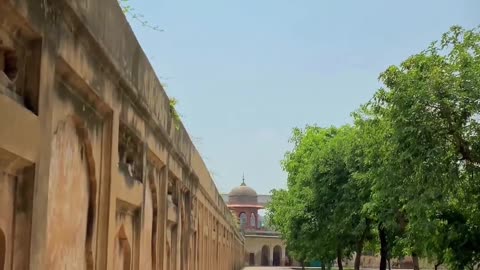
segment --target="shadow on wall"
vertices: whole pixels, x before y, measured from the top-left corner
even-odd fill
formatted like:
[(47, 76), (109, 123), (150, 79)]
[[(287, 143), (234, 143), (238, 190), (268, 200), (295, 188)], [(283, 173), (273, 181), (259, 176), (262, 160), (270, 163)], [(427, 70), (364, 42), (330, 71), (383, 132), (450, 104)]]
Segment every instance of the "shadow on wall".
[(2, 229), (0, 227), (0, 270), (4, 270), (5, 265), (6, 247), (6, 240), (5, 235)]

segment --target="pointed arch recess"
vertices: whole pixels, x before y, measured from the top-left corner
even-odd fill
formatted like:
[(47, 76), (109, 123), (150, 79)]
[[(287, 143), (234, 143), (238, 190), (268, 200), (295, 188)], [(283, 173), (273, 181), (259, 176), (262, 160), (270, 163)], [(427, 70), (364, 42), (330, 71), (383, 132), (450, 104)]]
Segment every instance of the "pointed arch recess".
[(85, 251), (86, 265), (88, 270), (94, 269), (93, 239), (95, 227), (97, 195), (97, 187), (96, 170), (93, 149), (86, 124), (81, 118), (75, 115), (70, 115), (67, 120), (71, 120), (75, 127), (76, 131), (85, 153), (87, 163), (88, 185), (88, 197), (87, 224), (85, 245), (86, 249)]
[(157, 256), (157, 231), (158, 219), (157, 221), (158, 213), (158, 209), (157, 200), (158, 202), (157, 193), (157, 189), (155, 183), (155, 178), (154, 169), (152, 169), (149, 176), (149, 181), (148, 181), (150, 189), (152, 202), (152, 234), (151, 243), (152, 269), (156, 269), (157, 261), (156, 254)]
[(118, 244), (123, 256), (123, 270), (130, 270), (131, 263), (132, 257), (132, 252), (130, 244), (123, 225), (122, 224), (117, 234), (117, 236)]

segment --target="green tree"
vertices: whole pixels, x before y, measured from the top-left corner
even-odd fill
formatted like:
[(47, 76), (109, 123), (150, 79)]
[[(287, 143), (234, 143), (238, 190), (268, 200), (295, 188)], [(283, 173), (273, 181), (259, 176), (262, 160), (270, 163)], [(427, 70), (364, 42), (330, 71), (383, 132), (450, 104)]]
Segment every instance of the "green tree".
[(337, 257), (337, 263), (340, 269), (342, 268), (342, 259), (356, 253), (355, 268), (359, 270), (361, 256), (364, 244), (371, 232), (371, 219), (362, 212), (363, 205), (368, 201), (370, 194), (368, 183), (354, 177), (359, 165), (357, 154), (361, 153), (357, 147), (362, 146), (356, 143), (357, 131), (348, 125), (338, 128), (330, 128), (323, 131), (328, 139), (318, 146), (316, 155), (312, 161), (317, 165), (312, 173), (316, 215), (319, 219), (319, 225), (323, 232), (332, 236), (331, 243), (336, 245)]
[[(274, 191), (269, 210), (269, 219), (273, 227), (282, 233), (290, 249), (300, 260), (317, 259), (330, 264), (336, 257), (340, 268), (342, 258), (357, 254), (355, 269), (359, 268), (360, 256), (365, 244), (375, 251), (378, 243), (381, 258), (380, 269), (385, 270), (391, 258), (413, 257), (414, 269), (419, 269), (418, 257), (428, 257), (436, 266), (445, 263), (453, 269), (472, 269), (480, 263), (480, 137), (480, 34), (478, 29), (468, 30), (455, 26), (438, 41), (433, 43), (426, 50), (412, 56), (398, 66), (391, 66), (379, 76), (384, 86), (377, 92), (372, 100), (353, 114), (355, 124), (338, 128), (323, 128), (308, 126), (304, 129), (294, 129), (291, 141), (294, 145), (293, 150), (287, 153), (282, 164), (288, 175), (288, 189)], [(374, 232), (378, 234), (377, 240), (371, 236)]]
[[(473, 243), (480, 220), (478, 203), (480, 194), (480, 183), (478, 176), (480, 157), (480, 117), (480, 36), (478, 29), (468, 30), (455, 26), (442, 37), (441, 41), (432, 43), (428, 49), (409, 58), (398, 66), (392, 66), (379, 76), (385, 87), (377, 92), (370, 107), (375, 117), (385, 125), (388, 136), (388, 143), (392, 150), (382, 157), (389, 162), (380, 165), (385, 169), (393, 171), (396, 175), (389, 180), (381, 182), (381, 189), (393, 191), (403, 190), (400, 210), (405, 219), (404, 238), (405, 248), (414, 254), (425, 255), (440, 261), (446, 261), (453, 268), (463, 268), (478, 263), (478, 246), (471, 244), (459, 254), (458, 250), (458, 242)], [(455, 220), (463, 220), (464, 226), (459, 226)]]
[(347, 126), (339, 128), (322, 128), (311, 126), (303, 130), (294, 129), (292, 140), (294, 144), (294, 149), (286, 155), (283, 165), (288, 174), (288, 191), (275, 191), (269, 208), (270, 218), (275, 228), (279, 229), (287, 240), (290, 249), (294, 249), (300, 238), (304, 249), (316, 252), (307, 255), (311, 259), (319, 259), (328, 264), (336, 257), (339, 268), (342, 269), (342, 259), (356, 252), (357, 256), (355, 267), (359, 268), (363, 245), (369, 234), (371, 227), (370, 220), (362, 214), (363, 205), (369, 197), (369, 188), (364, 186), (364, 182), (354, 179), (346, 158), (354, 155), (352, 144), (355, 137), (355, 130)]
[(310, 174), (310, 168), (313, 164), (306, 161), (311, 159), (312, 152), (316, 147), (315, 136), (309, 135), (314, 133), (315, 129), (311, 128), (306, 133), (299, 129), (294, 129), (291, 141), (294, 145), (294, 150), (286, 154), (283, 164), (284, 169), (289, 172), (288, 190), (274, 190), (271, 203), (267, 206), (268, 210), (268, 221), (272, 227), (282, 233), (290, 252), (297, 261), (318, 259), (325, 263), (330, 263), (335, 257), (335, 252), (331, 252), (330, 248), (323, 244), (319, 245), (319, 243), (326, 243), (321, 238), (329, 235), (318, 233), (315, 214), (312, 210), (313, 196)]
[(391, 184), (401, 181), (402, 177), (397, 171), (399, 166), (396, 162), (394, 147), (389, 139), (390, 130), (387, 123), (382, 119), (374, 114), (369, 110), (368, 106), (364, 106), (362, 109), (354, 113), (354, 125), (357, 130), (355, 143), (357, 151), (355, 156), (356, 168), (354, 172), (354, 176), (358, 181), (362, 181), (364, 185), (370, 188), (370, 197), (363, 205), (364, 216), (369, 217), (377, 232), (381, 260), (379, 268), (383, 270), (387, 268), (387, 262), (393, 257), (400, 257), (404, 254), (400, 253), (396, 244), (402, 233), (405, 227), (405, 214), (402, 210), (402, 202), (406, 199), (400, 184), (398, 187)]

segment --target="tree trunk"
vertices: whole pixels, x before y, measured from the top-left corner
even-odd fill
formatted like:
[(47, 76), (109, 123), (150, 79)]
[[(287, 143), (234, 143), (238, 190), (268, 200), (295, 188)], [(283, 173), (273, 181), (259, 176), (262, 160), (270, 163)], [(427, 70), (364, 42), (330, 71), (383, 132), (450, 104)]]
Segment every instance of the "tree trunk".
[(325, 263), (323, 262), (321, 262), (321, 270), (326, 270)]
[(354, 270), (360, 270), (361, 260), (361, 258), (363, 250), (364, 242), (368, 232), (369, 232), (370, 228), (370, 223), (368, 219), (366, 219), (365, 222), (366, 223), (366, 227), (359, 241), (357, 242), (356, 247), (356, 254), (354, 264)]
[(388, 266), (388, 270), (389, 270), (393, 269), (391, 267), (391, 260), (389, 257), (387, 260)]
[(355, 259), (354, 264), (354, 270), (360, 270), (361, 259), (363, 248), (363, 240), (357, 243)]
[(343, 270), (342, 257), (343, 257), (342, 255), (342, 251), (341, 249), (337, 249), (337, 260), (338, 270)]
[(301, 264), (302, 270), (305, 270), (305, 264), (303, 260), (302, 259)]
[(434, 265), (434, 270), (438, 270), (438, 267), (442, 264), (438, 262)]
[(382, 225), (383, 224), (379, 224), (378, 229), (379, 233), (380, 245), (380, 254), (381, 256), (379, 270), (386, 270), (387, 266), (387, 258), (388, 254), (387, 239), (386, 232)]
[(420, 270), (419, 264), (419, 260), (418, 255), (414, 252), (412, 253), (413, 269), (416, 270)]

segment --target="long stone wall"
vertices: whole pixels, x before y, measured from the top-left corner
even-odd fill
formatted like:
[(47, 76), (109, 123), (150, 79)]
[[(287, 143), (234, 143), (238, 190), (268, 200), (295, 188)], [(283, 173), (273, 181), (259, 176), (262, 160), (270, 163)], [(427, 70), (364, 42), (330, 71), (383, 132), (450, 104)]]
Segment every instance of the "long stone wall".
[(237, 270), (243, 266), (244, 241), (231, 214), (218, 191), (202, 159), (181, 123), (174, 119), (167, 96), (125, 18), (116, 0), (0, 0), (0, 270), (21, 269), (43, 270), (94, 269)]

